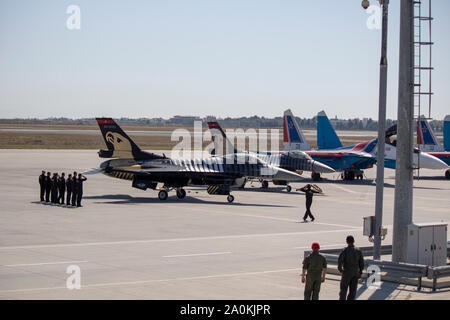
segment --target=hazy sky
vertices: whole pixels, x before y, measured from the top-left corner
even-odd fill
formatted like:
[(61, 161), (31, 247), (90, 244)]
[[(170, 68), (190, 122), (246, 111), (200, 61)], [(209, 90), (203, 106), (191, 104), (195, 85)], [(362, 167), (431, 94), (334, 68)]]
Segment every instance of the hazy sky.
[[(269, 117), (280, 116), (288, 106), (299, 117), (312, 117), (323, 108), (331, 118), (336, 115), (341, 118), (370, 117), (378, 119), (378, 86), (381, 31), (368, 29), (366, 25), (369, 14), (362, 9), (359, 0), (332, 1), (280, 0), (230, 0), (226, 1), (206, 0), (123, 1), (103, 0), (44, 0), (38, 1), (0, 0), (0, 118), (27, 117), (67, 117), (72, 118), (102, 116), (121, 117), (170, 117), (178, 114), (185, 115), (248, 116), (257, 115)], [(433, 101), (432, 118), (439, 119), (450, 113), (450, 17), (450, 0), (433, 0), (433, 35), (434, 45)], [(390, 0), (388, 118), (397, 119), (397, 101), (399, 0)], [(81, 30), (69, 30), (66, 25), (68, 5), (78, 5), (81, 10)]]

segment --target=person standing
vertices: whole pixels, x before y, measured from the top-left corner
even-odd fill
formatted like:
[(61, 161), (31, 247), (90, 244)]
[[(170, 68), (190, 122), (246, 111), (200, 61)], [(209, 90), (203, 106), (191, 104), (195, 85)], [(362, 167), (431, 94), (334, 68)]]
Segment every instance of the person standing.
[(77, 207), (81, 207), (81, 203), (83, 192), (83, 182), (87, 180), (87, 178), (80, 173), (78, 176), (77, 183)]
[[(325, 257), (319, 253), (320, 247), (319, 243), (313, 243), (312, 248), (313, 252), (309, 256), (305, 258), (303, 262), (302, 275), (302, 283), (305, 283), (304, 296), (304, 300), (318, 300), (321, 285), (325, 280), (326, 273), (327, 269), (327, 261)], [(306, 280), (305, 277), (305, 272), (306, 274)]]
[(78, 187), (77, 180), (77, 173), (78, 172), (74, 171), (72, 179), (72, 197), (71, 204), (72, 206), (76, 206), (77, 200), (77, 185)]
[[(342, 276), (340, 284), (340, 291), (339, 296), (340, 300), (354, 300), (356, 295), (358, 280), (361, 278), (364, 267), (364, 259), (362, 253), (359, 249), (354, 246), (354, 237), (350, 235), (345, 238), (348, 246), (343, 250), (339, 256), (338, 261), (338, 269)], [(349, 292), (347, 296), (347, 291)]]
[(58, 175), (57, 173), (53, 173), (53, 176), (51, 180), (51, 202), (55, 204), (58, 202)]
[(303, 218), (304, 222), (306, 222), (308, 217), (310, 217), (313, 222), (315, 219), (310, 210), (312, 204), (313, 198), (313, 194), (318, 192), (312, 189), (310, 184), (308, 184), (302, 188), (298, 189), (299, 190), (304, 192), (305, 193), (306, 201), (306, 210), (305, 214)]
[(40, 194), (40, 200), (41, 202), (45, 201), (45, 197), (46, 183), (46, 177), (45, 172), (43, 169), (42, 172), (40, 176), (39, 176)]
[(51, 184), (51, 172), (47, 172), (47, 175), (45, 181), (45, 202), (50, 202)]
[(71, 201), (72, 187), (73, 182), (72, 179), (72, 174), (69, 174), (66, 181), (66, 192), (67, 190), (66, 204), (67, 206), (71, 205)]
[(65, 197), (66, 185), (65, 173), (61, 173), (61, 176), (58, 181), (58, 203), (60, 204), (64, 204)]

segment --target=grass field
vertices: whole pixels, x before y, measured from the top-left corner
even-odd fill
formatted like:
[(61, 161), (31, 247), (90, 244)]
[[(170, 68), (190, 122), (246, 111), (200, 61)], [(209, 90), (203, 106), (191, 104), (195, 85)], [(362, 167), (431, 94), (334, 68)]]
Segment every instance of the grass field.
[[(47, 131), (45, 132), (0, 132), (0, 149), (104, 149), (105, 145), (97, 125), (95, 123), (83, 121), (21, 120), (12, 120), (0, 119), (0, 130), (15, 129), (52, 130), (58, 130), (58, 132), (52, 133)], [(135, 135), (131, 132), (130, 136), (142, 149), (147, 150), (151, 149), (158, 150), (171, 150), (179, 141), (171, 141), (170, 136), (149, 136)], [(176, 129), (182, 128), (192, 132), (193, 130), (192, 126), (170, 125), (148, 125), (128, 123), (124, 123), (120, 125), (125, 131), (172, 131)], [(365, 136), (340, 135), (340, 139), (344, 145), (349, 145), (375, 138), (369, 134)], [(317, 147), (317, 143), (315, 133), (310, 132), (306, 133), (308, 141), (313, 148)], [(95, 130), (99, 133), (71, 133), (65, 134), (59, 130)], [(202, 147), (206, 147), (211, 141), (205, 141)], [(279, 143), (280, 148), (284, 147), (281, 139)], [(281, 137), (283, 128), (279, 128)], [(268, 139), (268, 146), (270, 146), (270, 139)]]

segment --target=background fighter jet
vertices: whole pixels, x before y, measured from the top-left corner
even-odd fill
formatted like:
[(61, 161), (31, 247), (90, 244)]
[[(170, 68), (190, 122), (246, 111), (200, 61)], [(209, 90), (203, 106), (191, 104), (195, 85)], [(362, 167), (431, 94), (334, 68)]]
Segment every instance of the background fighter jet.
[[(375, 158), (377, 150), (377, 139), (375, 139), (347, 147), (343, 147), (324, 111), (320, 111), (317, 117), (317, 131), (318, 145), (319, 149), (326, 148), (337, 148), (333, 150), (354, 150), (358, 148), (362, 148), (362, 150), (369, 153)], [(447, 169), (448, 167), (445, 163), (428, 153), (420, 152), (418, 149), (414, 149), (413, 162), (415, 168), (419, 168), (436, 169)], [(393, 135), (396, 135), (396, 125), (395, 125), (386, 131), (386, 139), (384, 164), (386, 168), (395, 169), (396, 165), (396, 140)], [(346, 172), (344, 171), (344, 176)]]
[[(335, 170), (324, 164), (314, 160), (306, 153), (298, 150), (291, 150), (293, 151), (269, 152), (258, 152), (250, 151), (250, 153), (256, 156), (263, 161), (275, 166), (294, 172), (301, 173), (304, 171), (308, 171), (322, 173), (330, 173), (335, 172)], [(207, 122), (214, 142), (214, 149), (212, 153), (222, 155), (228, 152), (236, 154), (240, 154), (243, 152), (236, 149), (223, 130), (217, 122)], [(287, 185), (287, 191), (290, 192), (291, 188), (286, 180), (280, 180), (275, 178), (271, 181), (276, 185)], [(263, 188), (268, 188), (268, 183), (267, 178), (263, 180), (259, 179), (262, 183)], [(250, 177), (254, 179), (259, 177)]]
[[(329, 138), (333, 140), (333, 146), (322, 150), (312, 150), (307, 143), (300, 128), (291, 111), (288, 108), (284, 113), (285, 148), (289, 148), (296, 147), (296, 142), (291, 140), (294, 137), (299, 137), (299, 146), (313, 159), (322, 163), (330, 167), (336, 171), (343, 171), (343, 178), (352, 180), (356, 177), (363, 178), (362, 169), (371, 168), (376, 161), (375, 157), (372, 153), (375, 144), (373, 142), (361, 143), (353, 146), (343, 147), (331, 126), (324, 128), (321, 133), (326, 139), (321, 139), (318, 133), (318, 140), (319, 149), (323, 145), (323, 141), (330, 141)], [(312, 172), (312, 179), (316, 180), (320, 179), (320, 172)], [(326, 125), (326, 121), (322, 123), (318, 122), (318, 131), (319, 133), (319, 124)]]
[[(432, 129), (427, 120), (423, 117), (418, 121), (417, 130), (417, 143), (418, 147), (421, 151), (426, 152), (431, 155), (441, 160), (450, 166), (450, 114), (444, 118), (444, 148), (441, 144), (435, 135)], [(450, 169), (447, 169), (445, 173), (446, 178), (450, 180)]]
[(99, 156), (103, 158), (115, 158), (104, 162), (100, 166), (100, 171), (108, 176), (132, 181), (132, 186), (139, 189), (145, 190), (149, 188), (156, 190), (158, 183), (163, 183), (163, 188), (160, 187), (158, 196), (160, 200), (166, 200), (168, 196), (168, 191), (175, 189), (177, 197), (181, 199), (185, 197), (186, 192), (183, 187), (193, 185), (206, 185), (208, 194), (215, 194), (228, 195), (227, 199), (230, 203), (235, 199), (230, 193), (232, 187), (239, 187), (244, 183), (247, 176), (258, 177), (262, 179), (272, 179), (288, 181), (297, 180), (301, 178), (298, 174), (270, 165), (259, 159), (249, 154), (243, 155), (232, 154), (221, 157), (213, 157), (198, 159), (173, 159), (147, 152), (141, 150), (125, 132), (110, 118), (96, 118), (108, 150), (99, 150)]

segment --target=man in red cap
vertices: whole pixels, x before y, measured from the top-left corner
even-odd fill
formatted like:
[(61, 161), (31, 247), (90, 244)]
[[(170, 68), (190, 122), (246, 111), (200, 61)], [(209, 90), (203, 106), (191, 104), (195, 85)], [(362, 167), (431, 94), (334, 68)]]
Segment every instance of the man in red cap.
[[(302, 275), (302, 283), (305, 283), (304, 298), (306, 300), (318, 300), (320, 291), (321, 283), (325, 281), (326, 272), (327, 268), (327, 262), (325, 257), (319, 253), (320, 247), (319, 243), (313, 243), (312, 248), (313, 252), (309, 256), (305, 258), (303, 262)], [(306, 274), (306, 280), (305, 277), (305, 272)]]

